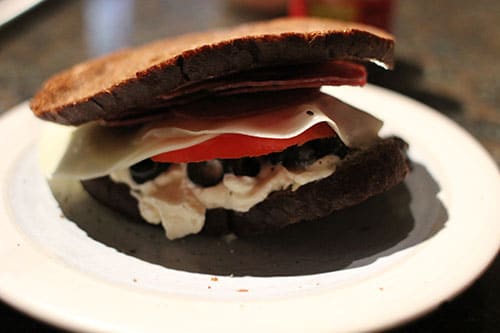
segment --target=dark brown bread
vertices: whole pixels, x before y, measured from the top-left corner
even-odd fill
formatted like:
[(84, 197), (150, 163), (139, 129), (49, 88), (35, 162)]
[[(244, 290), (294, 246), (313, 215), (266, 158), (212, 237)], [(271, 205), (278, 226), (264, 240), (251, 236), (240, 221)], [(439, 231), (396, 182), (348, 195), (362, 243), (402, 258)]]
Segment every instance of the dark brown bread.
[(380, 30), (363, 25), (316, 18), (284, 18), (265, 22), (244, 25), (233, 28), (185, 35), (154, 42), (135, 49), (128, 49), (77, 65), (49, 79), (31, 101), (31, 108), (38, 117), (64, 124), (78, 125), (90, 121), (106, 119), (120, 119), (159, 106), (158, 96), (192, 83), (258, 68), (326, 61), (331, 59), (376, 60), (389, 67), (393, 65), (394, 40), (392, 36)]
[[(285, 190), (271, 193), (267, 199), (253, 207), (246, 214), (222, 209), (214, 209), (207, 211), (204, 231), (213, 234), (233, 232), (241, 236), (252, 235), (276, 230), (297, 222), (317, 219), (328, 215), (337, 210), (358, 204), (372, 196), (386, 191), (402, 181), (410, 170), (409, 162), (406, 156), (407, 144), (399, 138), (390, 138), (379, 140), (370, 146), (353, 152), (344, 159), (334, 174), (321, 180), (304, 185), (295, 191)], [(134, 219), (141, 219), (136, 200), (129, 193), (127, 185), (114, 183), (107, 176), (97, 179), (82, 181), (84, 188), (95, 198), (102, 203)]]

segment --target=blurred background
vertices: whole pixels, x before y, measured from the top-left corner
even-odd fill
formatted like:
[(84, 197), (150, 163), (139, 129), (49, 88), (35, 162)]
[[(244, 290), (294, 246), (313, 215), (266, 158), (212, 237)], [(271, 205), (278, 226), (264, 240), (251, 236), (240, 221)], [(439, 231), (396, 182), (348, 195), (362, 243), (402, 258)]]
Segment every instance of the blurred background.
[[(4, 112), (19, 103), (30, 98), (48, 76), (80, 61), (115, 50), (178, 34), (286, 15), (307, 15), (326, 16), (375, 24), (394, 33), (397, 40), (397, 59), (395, 71), (385, 72), (373, 66), (369, 66), (369, 81), (409, 96), (434, 108), (460, 124), (480, 142), (500, 166), (500, 1), (496, 0), (399, 0), (163, 0), (74, 0), (70, 1), (56, 0), (0, 0), (0, 112)], [(498, 258), (484, 276), (463, 294), (426, 317), (394, 331), (399, 332), (460, 331), (465, 332), (500, 332), (500, 264)], [(26, 317), (0, 302), (0, 326), (14, 325), (12, 331), (53, 331), (53, 329)]]

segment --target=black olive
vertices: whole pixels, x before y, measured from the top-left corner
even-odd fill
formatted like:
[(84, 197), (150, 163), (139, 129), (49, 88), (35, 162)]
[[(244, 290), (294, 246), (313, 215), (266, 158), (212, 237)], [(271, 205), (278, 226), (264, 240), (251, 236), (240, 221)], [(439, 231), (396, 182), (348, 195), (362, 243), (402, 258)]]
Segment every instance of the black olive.
[(289, 147), (283, 151), (269, 154), (262, 158), (274, 164), (282, 163), (286, 168), (291, 169), (302, 168), (313, 163), (318, 159), (324, 157), (325, 155), (332, 154), (339, 156), (341, 158), (345, 157), (349, 150), (338, 137), (319, 139), (310, 141), (302, 145), (298, 146), (297, 145)]
[(332, 138), (322, 139), (311, 142), (313, 145), (317, 155), (317, 158), (320, 158), (328, 154), (333, 154), (339, 156), (340, 158), (344, 158), (350, 149), (342, 142), (338, 136)]
[(159, 163), (155, 162), (150, 159), (146, 159), (131, 166), (129, 169), (131, 176), (136, 183), (141, 184), (145, 182), (153, 179), (157, 177), (161, 173), (165, 171), (169, 168), (170, 164), (168, 163)]
[(234, 159), (230, 159), (224, 160), (224, 171), (227, 173), (232, 173), (237, 176), (247, 176), (254, 177), (258, 175), (260, 171), (260, 163), (257, 158), (245, 157), (246, 158)]
[(315, 150), (309, 145), (305, 144), (301, 146), (294, 146), (285, 153), (282, 164), (288, 169), (304, 168), (306, 166), (313, 163), (316, 159)]
[(269, 162), (273, 165), (275, 165), (279, 163), (283, 160), (283, 152), (274, 152), (276, 153), (271, 153), (263, 157), (263, 159)]
[(222, 162), (219, 160), (216, 159), (208, 161), (193, 163), (189, 163), (187, 166), (187, 173), (190, 180), (194, 183), (200, 186), (205, 187), (209, 187), (217, 185), (222, 179), (224, 175), (224, 168)]
[(337, 149), (337, 144), (335, 138), (329, 138), (325, 139), (314, 140), (308, 143), (308, 145), (314, 150), (316, 159), (318, 159), (325, 156), (326, 155), (330, 154), (334, 154)]

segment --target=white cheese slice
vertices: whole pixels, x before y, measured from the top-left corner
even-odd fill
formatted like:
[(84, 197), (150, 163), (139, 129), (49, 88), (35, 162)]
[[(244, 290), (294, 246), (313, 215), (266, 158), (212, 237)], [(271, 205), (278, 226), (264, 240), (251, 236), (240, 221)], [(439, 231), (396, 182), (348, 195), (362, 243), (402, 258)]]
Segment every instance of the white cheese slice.
[(219, 119), (207, 118), (201, 119), (179, 115), (174, 115), (167, 120), (146, 125), (140, 128), (123, 128), (103, 127), (96, 124), (89, 124), (74, 128), (50, 123), (46, 125), (40, 144), (40, 157), (42, 168), (48, 177), (57, 177), (87, 179), (108, 175), (114, 171), (125, 169), (142, 160), (161, 153), (185, 148), (207, 140), (221, 133), (235, 133), (258, 137), (275, 138), (288, 138), (296, 136), (318, 123), (325, 122), (335, 131), (346, 145), (352, 147), (359, 147), (372, 141), (376, 138), (382, 122), (373, 116), (351, 107), (326, 94), (322, 94), (317, 97), (299, 105), (273, 108), (262, 113)]

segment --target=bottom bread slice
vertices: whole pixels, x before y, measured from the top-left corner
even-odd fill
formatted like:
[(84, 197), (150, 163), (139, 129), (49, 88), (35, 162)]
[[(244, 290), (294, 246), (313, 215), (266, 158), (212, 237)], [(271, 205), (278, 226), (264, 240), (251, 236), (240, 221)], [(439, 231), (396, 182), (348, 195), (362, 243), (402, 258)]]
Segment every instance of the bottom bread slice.
[[(406, 154), (408, 146), (402, 139), (395, 137), (378, 140), (365, 148), (351, 151), (342, 161), (331, 176), (304, 185), (295, 190), (284, 190), (271, 193), (267, 198), (244, 213), (223, 209), (211, 209), (206, 211), (205, 225), (202, 232), (217, 235), (233, 232), (239, 236), (248, 236), (273, 231), (301, 221), (313, 220), (327, 216), (335, 211), (360, 203), (373, 196), (386, 191), (401, 182), (410, 171), (410, 163)], [(127, 185), (113, 182), (108, 176), (82, 181), (82, 185), (89, 194), (103, 204), (134, 219), (142, 220), (136, 199), (130, 195), (130, 191)]]

